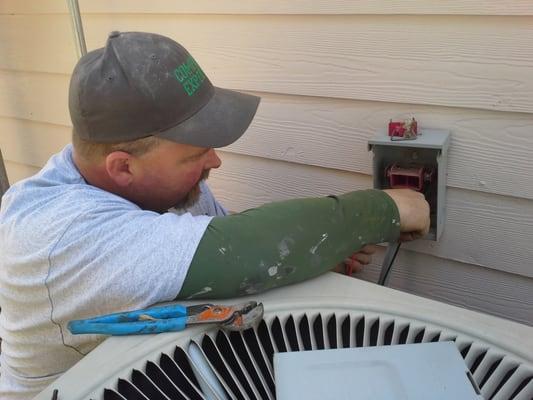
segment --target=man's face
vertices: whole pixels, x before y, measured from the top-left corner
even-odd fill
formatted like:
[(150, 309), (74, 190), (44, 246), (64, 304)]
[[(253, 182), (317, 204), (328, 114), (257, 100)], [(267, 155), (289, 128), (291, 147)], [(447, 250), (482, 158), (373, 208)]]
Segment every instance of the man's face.
[(219, 167), (221, 162), (214, 150), (162, 140), (161, 144), (143, 155), (135, 158), (135, 162), (131, 166), (134, 179), (132, 186), (133, 197), (142, 208), (162, 212), (174, 207), (180, 208), (188, 206), (197, 201), (200, 193), (199, 183), (209, 175), (210, 169)]

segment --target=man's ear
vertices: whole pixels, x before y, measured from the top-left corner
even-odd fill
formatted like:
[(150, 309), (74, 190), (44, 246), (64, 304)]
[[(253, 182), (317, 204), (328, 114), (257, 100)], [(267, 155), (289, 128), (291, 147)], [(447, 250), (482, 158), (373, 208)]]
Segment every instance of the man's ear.
[(105, 160), (105, 167), (107, 172), (109, 176), (118, 186), (122, 187), (126, 187), (130, 185), (133, 180), (133, 176), (131, 168), (131, 161), (132, 156), (128, 153), (123, 151), (115, 151), (109, 154), (108, 154)]

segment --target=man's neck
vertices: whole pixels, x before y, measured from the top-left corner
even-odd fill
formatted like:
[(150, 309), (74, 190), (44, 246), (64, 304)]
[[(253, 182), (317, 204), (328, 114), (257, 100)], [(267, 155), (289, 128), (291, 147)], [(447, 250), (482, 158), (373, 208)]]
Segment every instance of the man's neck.
[(116, 194), (122, 197), (127, 198), (127, 197), (123, 195), (119, 189), (108, 175), (103, 162), (96, 164), (85, 160), (77, 154), (74, 149), (72, 155), (74, 164), (86, 182), (91, 185), (111, 193)]

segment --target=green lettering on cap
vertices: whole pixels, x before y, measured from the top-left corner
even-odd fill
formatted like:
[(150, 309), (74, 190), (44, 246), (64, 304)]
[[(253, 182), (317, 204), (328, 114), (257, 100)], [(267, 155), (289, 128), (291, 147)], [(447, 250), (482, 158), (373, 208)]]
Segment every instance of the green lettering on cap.
[(201, 69), (192, 56), (189, 56), (186, 61), (178, 66), (174, 71), (174, 75), (181, 84), (186, 93), (191, 96), (200, 88), (202, 84), (205, 79), (205, 75)]

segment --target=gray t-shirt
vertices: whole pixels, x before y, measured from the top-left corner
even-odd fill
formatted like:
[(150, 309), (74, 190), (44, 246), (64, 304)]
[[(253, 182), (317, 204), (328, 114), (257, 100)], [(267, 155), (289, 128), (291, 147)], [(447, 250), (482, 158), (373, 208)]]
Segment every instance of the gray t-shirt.
[(144, 308), (159, 302), (173, 300), (178, 295), (197, 247), (213, 215), (226, 215), (224, 208), (218, 204), (206, 184), (201, 184), (201, 195), (197, 204), (189, 209), (161, 214), (144, 210), (128, 200), (87, 184), (73, 163), (71, 144), (53, 157), (39, 173), (12, 186), (3, 198), (0, 219), (0, 334), (3, 341), (0, 358), (0, 398), (4, 400), (31, 398), (57, 378), (103, 340), (102, 335), (71, 335), (66, 327), (68, 321), (114, 312)]

